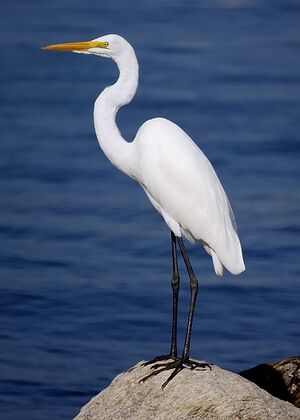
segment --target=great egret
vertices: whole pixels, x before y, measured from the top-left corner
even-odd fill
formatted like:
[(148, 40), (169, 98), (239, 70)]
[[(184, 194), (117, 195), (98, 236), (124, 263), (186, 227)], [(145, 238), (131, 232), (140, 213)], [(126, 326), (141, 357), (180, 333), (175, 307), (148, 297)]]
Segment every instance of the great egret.
[[(169, 378), (164, 382), (163, 387), (184, 368), (209, 367), (208, 363), (192, 361), (189, 356), (191, 332), (198, 286), (198, 282), (191, 265), (182, 237), (183, 236), (193, 243), (200, 242), (211, 256), (216, 275), (222, 275), (224, 267), (233, 274), (238, 274), (245, 270), (240, 242), (237, 233), (234, 217), (225, 192), (210, 162), (199, 148), (183, 130), (171, 121), (161, 118), (155, 118), (147, 121), (139, 129), (134, 140), (130, 143), (123, 138), (116, 124), (115, 117), (120, 107), (129, 103), (134, 96), (138, 85), (139, 68), (134, 49), (125, 39), (117, 35), (107, 35), (90, 41), (51, 45), (43, 48), (48, 50), (69, 51), (111, 58), (117, 63), (119, 70), (119, 78), (115, 84), (104, 89), (95, 101), (94, 112), (94, 121), (96, 133), (100, 146), (107, 157), (114, 166), (138, 182), (145, 192), (153, 206), (161, 215), (170, 229), (171, 235), (173, 266), (172, 284), (173, 294), (173, 310), (171, 348), (169, 354), (157, 357), (145, 364), (152, 364), (158, 361), (167, 361), (153, 365), (153, 372), (141, 380), (142, 381), (165, 370), (174, 369)], [(191, 293), (188, 320), (182, 356), (178, 358), (177, 347), (177, 313), (179, 286), (180, 282), (177, 259), (177, 243), (180, 249), (189, 276)]]

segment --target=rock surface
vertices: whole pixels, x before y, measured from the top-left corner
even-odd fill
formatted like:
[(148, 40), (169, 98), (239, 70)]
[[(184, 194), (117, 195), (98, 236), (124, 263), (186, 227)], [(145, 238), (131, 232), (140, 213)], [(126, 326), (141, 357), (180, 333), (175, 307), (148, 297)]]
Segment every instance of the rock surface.
[(264, 389), (277, 398), (288, 401), (300, 408), (300, 356), (294, 356), (281, 361), (273, 363), (267, 363), (261, 364), (253, 368), (238, 373), (245, 378), (255, 383), (260, 387)]
[(185, 369), (181, 372), (162, 390), (161, 385), (168, 377), (171, 371), (163, 372), (143, 383), (138, 382), (150, 372), (150, 367), (142, 367), (140, 363), (117, 376), (108, 387), (101, 392), (82, 408), (80, 413), (76, 416), (75, 420), (181, 420), (209, 419), (213, 420), (224, 419), (266, 420), (275, 419), (281, 420), (296, 419), (300, 420), (300, 410), (288, 402), (277, 399), (253, 383), (238, 375), (224, 370), (214, 365), (211, 370), (195, 370)]

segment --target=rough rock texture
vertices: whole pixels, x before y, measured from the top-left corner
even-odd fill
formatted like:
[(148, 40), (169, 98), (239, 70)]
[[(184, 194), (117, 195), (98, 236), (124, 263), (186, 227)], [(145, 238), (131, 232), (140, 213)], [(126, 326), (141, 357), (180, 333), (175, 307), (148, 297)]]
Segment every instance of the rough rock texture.
[(243, 377), (255, 383), (260, 387), (264, 389), (277, 398), (288, 401), (300, 408), (300, 356), (294, 356), (278, 362), (270, 364), (265, 363), (239, 373)]
[(212, 370), (207, 369), (201, 371), (185, 369), (181, 372), (162, 390), (161, 385), (170, 376), (170, 371), (162, 373), (150, 379), (144, 383), (139, 383), (140, 379), (150, 373), (150, 367), (142, 367), (140, 363), (117, 376), (110, 385), (88, 403), (74, 419), (79, 420), (166, 420), (209, 419), (213, 420), (224, 419), (266, 420), (275, 419), (285, 420), (292, 419), (300, 419), (300, 410), (288, 402), (277, 399), (253, 383), (237, 374), (226, 371), (216, 366), (212, 366)]

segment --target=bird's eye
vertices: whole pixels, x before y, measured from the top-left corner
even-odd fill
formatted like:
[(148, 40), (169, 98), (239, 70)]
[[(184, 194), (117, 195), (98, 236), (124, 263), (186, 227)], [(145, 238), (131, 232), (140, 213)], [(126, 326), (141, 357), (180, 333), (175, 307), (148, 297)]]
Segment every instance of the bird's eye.
[(109, 43), (107, 42), (103, 42), (103, 45), (106, 49), (108, 47)]

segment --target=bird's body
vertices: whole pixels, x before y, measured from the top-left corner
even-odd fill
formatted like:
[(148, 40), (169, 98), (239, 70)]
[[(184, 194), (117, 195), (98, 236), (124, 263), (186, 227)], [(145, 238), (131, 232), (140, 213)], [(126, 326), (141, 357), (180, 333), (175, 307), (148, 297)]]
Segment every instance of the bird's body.
[[(112, 58), (118, 65), (120, 73), (116, 83), (104, 89), (95, 102), (94, 113), (95, 129), (100, 146), (112, 164), (139, 183), (155, 208), (162, 216), (171, 231), (172, 243), (173, 267), (172, 285), (173, 289), (173, 315), (171, 353), (154, 360), (164, 360), (171, 357), (173, 362), (155, 366), (166, 366), (152, 374), (156, 374), (166, 369), (174, 368), (174, 371), (164, 386), (184, 367), (194, 368), (200, 364), (189, 359), (190, 337), (198, 284), (181, 237), (184, 236), (192, 242), (201, 242), (212, 258), (216, 274), (223, 275), (223, 266), (235, 275), (245, 270), (240, 242), (238, 237), (233, 214), (225, 192), (211, 164), (202, 151), (182, 129), (172, 122), (163, 118), (155, 118), (146, 122), (141, 126), (132, 142), (127, 142), (122, 136), (115, 122), (116, 114), (120, 107), (129, 103), (135, 94), (138, 84), (138, 63), (132, 46), (123, 38), (117, 35), (108, 35), (88, 42), (52, 45), (45, 49), (70, 51)], [(179, 285), (176, 244), (179, 245), (190, 279), (191, 289), (191, 298), (188, 324), (182, 359), (177, 357), (176, 331), (177, 327), (177, 308)], [(201, 367), (208, 366), (202, 363)]]
[(198, 147), (182, 129), (170, 121), (160, 118), (156, 118), (146, 122), (139, 130), (132, 145), (137, 157), (137, 164), (138, 180), (156, 210), (161, 214), (169, 228), (179, 238), (182, 234), (192, 242), (201, 241), (209, 253), (213, 253), (213, 261), (216, 273), (221, 275), (223, 265), (232, 273), (237, 274), (243, 270), (243, 262), (240, 244), (235, 228), (235, 224), (230, 206), (223, 188), (210, 162)]
[(117, 37), (118, 41), (123, 45), (123, 54), (113, 57), (119, 67), (120, 75), (117, 82), (103, 91), (96, 100), (94, 111), (94, 120), (96, 132), (100, 146), (114, 165), (119, 169), (136, 180), (142, 187), (156, 210), (161, 214), (169, 228), (178, 237), (183, 235), (193, 242), (201, 241), (212, 258), (216, 274), (223, 275), (223, 265), (233, 274), (238, 274), (244, 270), (244, 266), (241, 248), (232, 211), (225, 192), (211, 164), (202, 151), (182, 129), (172, 122), (163, 118), (155, 118), (147, 121), (140, 127), (134, 140), (130, 143), (126, 142), (122, 137), (115, 123), (115, 116), (120, 107), (130, 102), (136, 91), (138, 84), (138, 65), (134, 51), (126, 41)]

